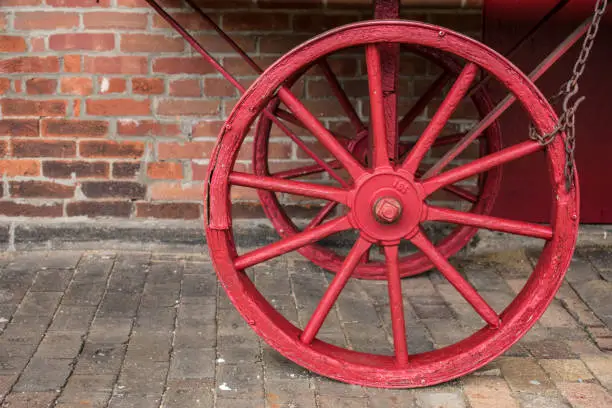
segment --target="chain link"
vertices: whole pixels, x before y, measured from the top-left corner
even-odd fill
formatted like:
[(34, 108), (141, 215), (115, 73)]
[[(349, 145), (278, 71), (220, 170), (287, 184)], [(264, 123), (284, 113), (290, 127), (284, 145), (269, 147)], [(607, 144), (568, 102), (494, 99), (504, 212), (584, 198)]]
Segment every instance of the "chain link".
[(575, 175), (575, 161), (574, 163), (576, 145), (575, 116), (579, 105), (585, 100), (584, 96), (577, 97), (579, 90), (579, 80), (585, 71), (587, 60), (589, 56), (599, 29), (599, 25), (608, 5), (608, 0), (597, 0), (590, 25), (585, 36), (579, 55), (574, 65), (571, 78), (565, 83), (561, 87), (558, 93), (551, 98), (551, 102), (555, 104), (563, 98), (562, 111), (557, 124), (553, 130), (546, 134), (540, 135), (534, 127), (530, 124), (530, 138), (544, 145), (550, 144), (556, 137), (560, 133), (565, 133), (564, 143), (566, 156), (565, 171), (566, 189), (570, 190), (573, 186)]

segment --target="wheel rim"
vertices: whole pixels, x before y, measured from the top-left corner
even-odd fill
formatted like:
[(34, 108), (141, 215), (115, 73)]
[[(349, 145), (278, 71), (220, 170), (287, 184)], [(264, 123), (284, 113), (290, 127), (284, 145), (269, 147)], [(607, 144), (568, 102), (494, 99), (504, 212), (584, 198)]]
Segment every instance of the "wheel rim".
[[(212, 155), (206, 199), (206, 231), (212, 259), (221, 282), (235, 306), (255, 331), (274, 348), (295, 362), (315, 372), (343, 381), (369, 386), (392, 387), (426, 386), (446, 381), (477, 369), (503, 352), (524, 335), (545, 310), (560, 285), (571, 258), (577, 233), (578, 205), (577, 187), (566, 192), (563, 171), (565, 159), (563, 141), (559, 138), (545, 148), (553, 196), (553, 213), (549, 227), (479, 216), (458, 214), (422, 206), (418, 214), (411, 214), (406, 223), (412, 225), (424, 214), (429, 218), (454, 220), (459, 223), (476, 223), (481, 227), (547, 239), (534, 271), (521, 291), (499, 316), (488, 306), (415, 226), (408, 234), (413, 243), (425, 253), (450, 282), (489, 324), (457, 343), (433, 351), (407, 356), (401, 345), (402, 335), (394, 332), (395, 356), (368, 354), (341, 348), (317, 339), (316, 332), (322, 318), (350, 275), (354, 266), (371, 239), (379, 237), (378, 224), (374, 229), (364, 212), (336, 219), (308, 232), (238, 256), (233, 243), (229, 194), (230, 184), (295, 192), (352, 203), (365, 193), (373, 177), (396, 177), (406, 184), (394, 198), (406, 205), (449, 183), (543, 149), (536, 142), (528, 141), (504, 149), (473, 164), (458, 167), (416, 184), (412, 178), (422, 152), (418, 145), (413, 149), (399, 171), (391, 169), (375, 156), (377, 171), (366, 174), (350, 156), (336, 148), (328, 138), (325, 144), (356, 178), (358, 186), (350, 191), (301, 183), (294, 184), (236, 173), (228, 163), (233, 163), (249, 126), (288, 75), (313, 59), (356, 43), (367, 44), (382, 42), (414, 43), (451, 52), (470, 61), (455, 84), (460, 94), (477, 64), (486, 69), (516, 95), (538, 131), (545, 133), (553, 129), (557, 116), (536, 87), (507, 60), (478, 42), (442, 28), (413, 22), (381, 21), (354, 24), (337, 29), (315, 38), (292, 51), (271, 67), (259, 78), (235, 107)], [(363, 227), (367, 235), (360, 237), (347, 257), (343, 271), (337, 274), (304, 330), (299, 329), (272, 307), (242, 270), (270, 258), (270, 255), (285, 253), (338, 230)], [(393, 234), (388, 234), (392, 241), (386, 242), (389, 288), (394, 326), (399, 325), (402, 306), (397, 304), (397, 288), (399, 278)], [(388, 216), (393, 220), (398, 216), (390, 212)], [(374, 192), (386, 196), (390, 191)], [(384, 181), (396, 185), (396, 181)]]
[[(264, 190), (257, 191), (264, 212), (281, 238), (296, 235), (300, 230), (284, 210), (276, 195), (272, 192)], [(483, 187), (477, 196), (477, 201), (473, 203), (471, 211), (481, 214), (487, 214), (491, 212), (498, 193), (501, 180), (501, 168), (495, 168), (485, 174), (481, 174), (478, 184)], [(268, 141), (273, 122), (263, 115), (258, 122), (254, 140), (253, 157), (253, 169), (255, 174), (267, 176), (271, 174), (268, 165)], [(418, 108), (428, 98), (433, 98), (435, 94), (432, 90), (439, 88), (447, 71), (458, 75), (462, 67), (448, 56), (434, 50), (422, 48), (411, 50), (441, 67), (444, 71), (415, 104), (407, 116)], [(341, 269), (344, 258), (331, 249), (313, 243), (298, 249), (299, 253), (317, 265), (331, 272), (337, 273)], [(452, 256), (464, 247), (476, 234), (477, 228), (466, 226), (458, 226), (435, 245), (445, 257)], [(413, 276), (431, 269), (433, 265), (429, 259), (421, 253), (419, 252), (401, 258), (399, 268), (401, 277)], [(385, 263), (374, 261), (359, 263), (352, 276), (357, 278), (382, 280), (386, 278)], [(481, 154), (491, 153), (501, 149), (501, 130), (496, 122), (482, 134)], [(493, 104), (487, 94), (481, 90), (473, 95), (472, 100), (482, 120), (491, 111)], [(309, 227), (321, 221), (335, 205), (328, 202), (312, 220)], [(276, 99), (269, 104), (270, 111), (275, 111), (280, 101)], [(349, 108), (345, 108), (349, 119), (352, 115)], [(352, 146), (361, 146), (360, 141)], [(364, 138), (367, 143), (367, 130)]]

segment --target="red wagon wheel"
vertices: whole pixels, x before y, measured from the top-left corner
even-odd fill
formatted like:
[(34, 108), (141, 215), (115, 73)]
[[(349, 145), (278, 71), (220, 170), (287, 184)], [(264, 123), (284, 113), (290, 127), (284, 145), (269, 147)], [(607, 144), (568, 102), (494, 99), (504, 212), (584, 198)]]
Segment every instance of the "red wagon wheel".
[[(516, 96), (537, 131), (546, 134), (554, 128), (558, 117), (536, 87), (513, 65), (494, 51), (472, 39), (439, 27), (412, 22), (392, 21), (372, 21), (342, 27), (319, 36), (294, 49), (272, 66), (257, 80), (234, 108), (212, 154), (206, 198), (206, 232), (211, 255), (219, 278), (229, 297), (250, 326), (275, 349), (298, 364), (323, 375), (343, 381), (369, 386), (390, 387), (411, 387), (431, 385), (452, 379), (477, 369), (505, 351), (528, 331), (545, 310), (561, 283), (574, 250), (578, 223), (578, 188), (567, 191), (564, 176), (565, 154), (562, 137), (545, 146), (528, 140), (435, 175), (419, 179), (415, 177), (421, 159), (435, 139), (439, 130), (468, 89), (479, 67), (486, 70)], [(365, 46), (370, 69), (376, 73), (378, 64), (376, 43), (415, 44), (448, 52), (465, 59), (467, 63), (426, 130), (401, 165), (393, 166), (389, 163), (381, 111), (373, 111), (373, 169), (365, 169), (282, 84), (308, 64), (346, 47)], [(533, 272), (518, 295), (498, 314), (467, 281), (422, 232), (421, 224), (428, 221), (441, 221), (542, 239), (544, 246)], [(250, 125), (275, 96), (279, 96), (285, 105), (304, 123), (350, 174), (355, 183), (342, 187), (325, 186), (305, 181), (286, 180), (234, 171), (233, 166)], [(424, 254), (485, 322), (482, 328), (451, 345), (422, 353), (413, 353), (407, 348), (404, 309), (399, 272), (398, 243), (407, 239)], [(542, 225), (435, 207), (427, 204), (425, 198), (439, 189), (535, 152), (545, 152), (552, 196), (550, 225)], [(269, 303), (244, 270), (349, 228), (360, 234), (341, 267), (329, 285), (306, 325), (300, 329)], [(373, 243), (384, 247), (394, 349), (394, 355), (384, 355), (351, 350), (321, 340), (320, 328), (363, 255)], [(313, 228), (251, 251), (238, 254), (233, 241), (230, 190), (232, 185), (277, 191), (340, 202), (350, 208), (348, 213)], [(374, 98), (379, 97), (380, 83), (373, 74)]]
[[(431, 102), (441, 92), (443, 87), (461, 72), (461, 65), (448, 55), (432, 49), (411, 47), (410, 51), (437, 65), (442, 71), (438, 78), (430, 85), (402, 119), (398, 127), (400, 132), (405, 131), (415, 119)], [(367, 158), (366, 152), (369, 146), (368, 124), (362, 122), (328, 63), (324, 59), (313, 64), (321, 69), (356, 132), (354, 138), (341, 140), (347, 149), (364, 165)], [(253, 172), (257, 175), (279, 177), (285, 179), (293, 179), (325, 172), (323, 168), (316, 164), (310, 164), (271, 174), (268, 161), (268, 145), (273, 124), (269, 117), (261, 116), (256, 129), (253, 152)], [(447, 192), (470, 205), (470, 211), (479, 214), (489, 214), (497, 196), (501, 179), (501, 168), (494, 168), (489, 171), (478, 175), (477, 187), (479, 191), (473, 192), (459, 186), (447, 186)], [(260, 189), (258, 193), (264, 212), (279, 235), (284, 238), (298, 234), (300, 230), (287, 213), (274, 192)], [(317, 244), (301, 246), (297, 251), (317, 265), (335, 273), (341, 270), (345, 258), (331, 249)], [(479, 229), (466, 225), (459, 225), (436, 243), (437, 249), (446, 257), (452, 256), (465, 246), (474, 236)], [(433, 268), (432, 262), (422, 253), (418, 252), (401, 258), (399, 264), (400, 276), (404, 277), (416, 275)], [(352, 277), (366, 279), (386, 279), (386, 265), (367, 256), (355, 267)], [(481, 156), (493, 153), (501, 149), (501, 131), (496, 121), (485, 131), (480, 139), (479, 151)], [(470, 97), (480, 118), (484, 119), (492, 109), (493, 104), (487, 93), (482, 88)], [(338, 206), (338, 202), (328, 202), (308, 224), (306, 228), (311, 228), (323, 222)], [(434, 143), (433, 149), (454, 144), (463, 135), (459, 133), (441, 137)], [(402, 142), (399, 151), (402, 156), (410, 150), (414, 143)], [(268, 105), (271, 111), (276, 112), (280, 102), (277, 97)]]

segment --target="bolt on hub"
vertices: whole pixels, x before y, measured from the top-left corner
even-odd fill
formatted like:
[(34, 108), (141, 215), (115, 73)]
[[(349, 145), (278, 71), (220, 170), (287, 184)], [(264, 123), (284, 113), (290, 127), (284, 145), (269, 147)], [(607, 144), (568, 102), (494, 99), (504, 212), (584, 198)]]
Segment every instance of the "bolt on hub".
[(402, 205), (400, 201), (394, 198), (390, 197), (382, 197), (376, 201), (373, 207), (374, 216), (377, 221), (384, 224), (392, 224), (398, 221), (401, 216), (403, 210)]

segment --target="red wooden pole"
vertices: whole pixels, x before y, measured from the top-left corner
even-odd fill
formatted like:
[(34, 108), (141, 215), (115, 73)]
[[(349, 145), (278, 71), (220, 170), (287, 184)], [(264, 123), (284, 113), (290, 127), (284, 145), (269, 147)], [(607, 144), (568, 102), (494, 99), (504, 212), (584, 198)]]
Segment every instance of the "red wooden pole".
[[(387, 150), (391, 158), (395, 160), (398, 156), (398, 132), (397, 109), (397, 96), (399, 69), (399, 64), (400, 48), (399, 44), (379, 44), (382, 69), (382, 83), (384, 102), (386, 123), (387, 141)], [(374, 0), (374, 19), (395, 19), (399, 18), (400, 8), (400, 0)]]

